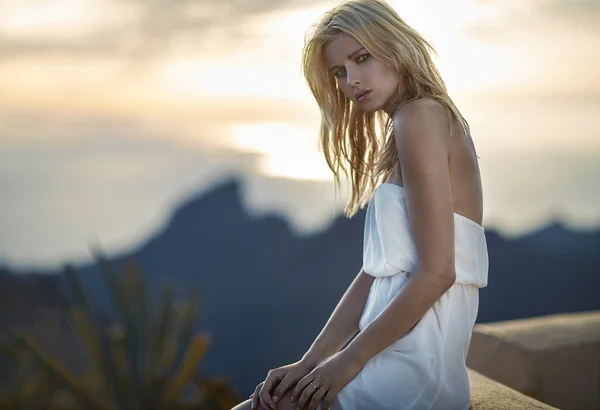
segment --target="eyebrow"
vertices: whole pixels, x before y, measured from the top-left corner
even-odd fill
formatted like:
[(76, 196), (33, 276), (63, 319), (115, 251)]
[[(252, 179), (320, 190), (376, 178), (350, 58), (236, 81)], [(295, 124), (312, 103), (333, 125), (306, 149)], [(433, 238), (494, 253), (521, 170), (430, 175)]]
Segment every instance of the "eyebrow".
[[(347, 56), (347, 59), (351, 59), (354, 55), (363, 50), (365, 50), (365, 48), (363, 47), (361, 47), (359, 48)], [(338, 68), (342, 67), (340, 66), (331, 66), (333, 67), (329, 67), (328, 71), (330, 72), (335, 69)]]

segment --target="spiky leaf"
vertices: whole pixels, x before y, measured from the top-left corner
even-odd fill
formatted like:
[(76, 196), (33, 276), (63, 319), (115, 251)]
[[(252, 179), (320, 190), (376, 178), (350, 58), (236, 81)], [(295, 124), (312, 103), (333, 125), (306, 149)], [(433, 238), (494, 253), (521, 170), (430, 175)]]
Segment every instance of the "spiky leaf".
[(196, 335), (192, 340), (174, 378), (169, 383), (161, 401), (161, 405), (165, 408), (168, 403), (178, 399), (185, 386), (193, 379), (199, 362), (205, 353), (210, 343), (210, 337), (205, 335)]
[(29, 348), (37, 362), (41, 365), (41, 369), (52, 380), (60, 382), (75, 396), (91, 409), (102, 410), (110, 410), (111, 406), (103, 400), (96, 396), (92, 390), (69, 372), (67, 368), (54, 358), (46, 354), (39, 344), (32, 337), (25, 335), (23, 339), (24, 344)]

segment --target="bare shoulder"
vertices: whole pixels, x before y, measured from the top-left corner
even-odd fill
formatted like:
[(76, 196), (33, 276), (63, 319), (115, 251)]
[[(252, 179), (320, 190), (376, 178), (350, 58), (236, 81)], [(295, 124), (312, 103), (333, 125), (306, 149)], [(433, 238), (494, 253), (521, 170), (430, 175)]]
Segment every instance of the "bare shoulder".
[(437, 115), (444, 115), (445, 110), (442, 104), (438, 101), (431, 98), (421, 98), (405, 104), (399, 112), (402, 112), (408, 115)]
[(439, 140), (447, 141), (448, 127), (448, 117), (445, 109), (443, 105), (437, 101), (429, 98), (424, 98), (410, 102), (403, 106), (395, 115), (393, 120), (394, 130), (397, 138), (407, 138), (416, 137)]

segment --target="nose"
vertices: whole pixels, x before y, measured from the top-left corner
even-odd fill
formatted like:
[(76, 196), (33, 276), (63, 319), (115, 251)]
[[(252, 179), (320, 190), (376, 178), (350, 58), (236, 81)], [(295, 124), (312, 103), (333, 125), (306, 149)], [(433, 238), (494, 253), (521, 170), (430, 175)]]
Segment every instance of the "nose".
[(360, 83), (360, 79), (359, 81), (358, 75), (354, 74), (351, 70), (347, 70), (347, 83), (351, 86), (355, 87), (359, 85)]

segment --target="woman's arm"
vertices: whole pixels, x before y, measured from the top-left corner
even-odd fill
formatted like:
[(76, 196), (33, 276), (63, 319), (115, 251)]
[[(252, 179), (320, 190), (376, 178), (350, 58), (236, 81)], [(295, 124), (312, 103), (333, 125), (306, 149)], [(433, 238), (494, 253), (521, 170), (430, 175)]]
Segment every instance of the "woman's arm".
[(302, 359), (315, 365), (333, 354), (338, 352), (351, 337), (355, 334), (358, 329), (360, 319), (366, 303), (374, 277), (367, 274), (362, 268), (346, 291), (324, 327)]
[(448, 122), (445, 110), (440, 104), (431, 100), (418, 100), (402, 108), (394, 119), (394, 132), (405, 190), (409, 220), (419, 258), (419, 264), (404, 287), (385, 308), (343, 351), (348, 357), (362, 365), (385, 348), (408, 333), (445, 292), (452, 286), (455, 280), (454, 220), (449, 168), (449, 139)]

